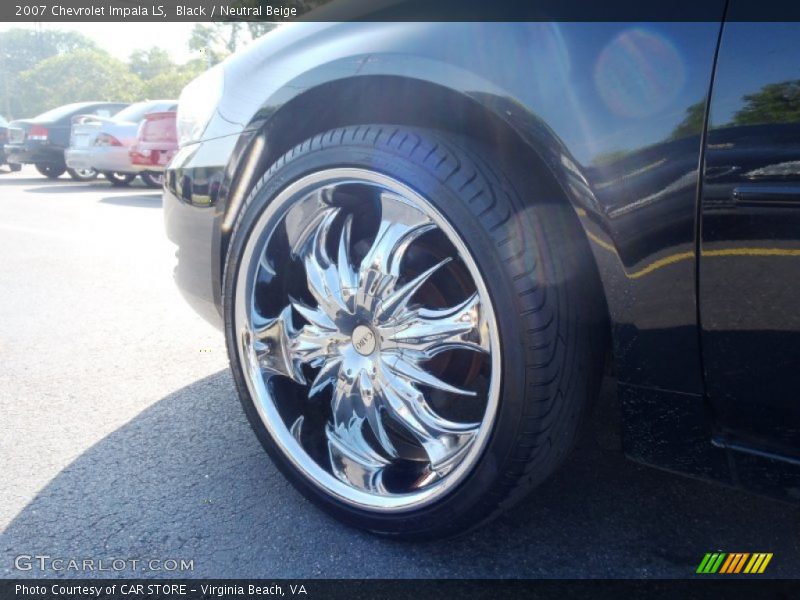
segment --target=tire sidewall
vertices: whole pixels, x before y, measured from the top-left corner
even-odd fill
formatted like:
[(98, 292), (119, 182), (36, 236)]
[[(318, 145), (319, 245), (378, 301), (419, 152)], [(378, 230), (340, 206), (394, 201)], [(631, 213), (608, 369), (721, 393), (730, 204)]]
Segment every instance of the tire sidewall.
[(82, 182), (86, 182), (96, 180), (99, 174), (95, 169), (89, 169), (93, 173), (89, 175), (83, 175), (76, 170), (75, 169), (67, 168), (67, 173), (73, 180)]
[(126, 187), (130, 185), (134, 179), (135, 179), (136, 175), (124, 174), (121, 175), (115, 172), (102, 172), (101, 173), (107, 181), (114, 187)]
[[(141, 172), (140, 177), (147, 187), (155, 189), (163, 188), (163, 174), (147, 172)], [(154, 179), (160, 175), (162, 176), (162, 182), (160, 183)]]
[(34, 166), (39, 173), (49, 179), (57, 179), (67, 171), (66, 166), (55, 165), (43, 163), (36, 163)]

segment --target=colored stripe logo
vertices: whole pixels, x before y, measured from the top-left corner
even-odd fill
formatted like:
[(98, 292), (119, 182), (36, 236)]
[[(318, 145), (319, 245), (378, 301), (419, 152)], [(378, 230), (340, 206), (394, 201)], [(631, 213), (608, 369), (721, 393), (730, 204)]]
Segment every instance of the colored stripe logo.
[(696, 573), (701, 574), (759, 574), (764, 573), (767, 566), (773, 557), (773, 553), (707, 553), (697, 568)]

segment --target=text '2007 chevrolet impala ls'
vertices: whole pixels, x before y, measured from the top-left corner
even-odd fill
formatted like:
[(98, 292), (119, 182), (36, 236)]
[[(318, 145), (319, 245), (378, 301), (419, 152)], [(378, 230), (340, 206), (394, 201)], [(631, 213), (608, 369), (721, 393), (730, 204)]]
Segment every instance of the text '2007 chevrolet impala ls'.
[(455, 534), (488, 521), (536, 487), (565, 460), (605, 374), (616, 378), (625, 454), (647, 464), (791, 500), (800, 490), (800, 402), (800, 83), (796, 78), (800, 24), (723, 22), (721, 1), (719, 22), (655, 23), (304, 23), (283, 26), (189, 84), (182, 93), (177, 119), (181, 147), (167, 170), (164, 204), (168, 235), (179, 246), (176, 280), (193, 307), (224, 330), (235, 384), (250, 423), (272, 460), (304, 495), (344, 522), (386, 535), (415, 539)]

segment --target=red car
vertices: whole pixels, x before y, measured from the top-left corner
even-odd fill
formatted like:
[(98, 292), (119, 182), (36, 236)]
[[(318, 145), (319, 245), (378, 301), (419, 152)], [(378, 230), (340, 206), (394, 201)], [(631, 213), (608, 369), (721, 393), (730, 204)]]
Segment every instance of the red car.
[(132, 164), (147, 167), (154, 181), (163, 186), (163, 174), (165, 169), (178, 149), (176, 122), (176, 111), (160, 112), (147, 114), (139, 127), (136, 143), (132, 146), (129, 153)]

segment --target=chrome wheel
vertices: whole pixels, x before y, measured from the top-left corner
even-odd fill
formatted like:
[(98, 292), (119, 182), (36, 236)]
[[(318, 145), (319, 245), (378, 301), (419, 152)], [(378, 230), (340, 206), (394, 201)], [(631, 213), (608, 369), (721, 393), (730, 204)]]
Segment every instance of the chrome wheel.
[(90, 168), (86, 169), (69, 169), (68, 167), (67, 171), (71, 178), (78, 181), (89, 181), (94, 179), (98, 176), (98, 172), (94, 169)]
[(481, 456), (494, 421), (499, 397), (500, 355), (495, 317), (486, 286), (471, 254), (451, 225), (424, 197), (393, 178), (364, 169), (328, 169), (300, 179), (279, 193), (264, 210), (249, 234), (235, 282), (234, 328), (248, 391), (269, 434), (289, 460), (314, 484), (352, 506), (381, 511), (410, 510), (430, 503), (462, 481)]

